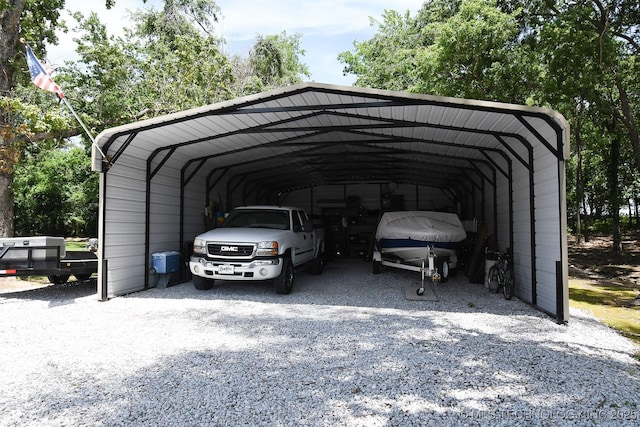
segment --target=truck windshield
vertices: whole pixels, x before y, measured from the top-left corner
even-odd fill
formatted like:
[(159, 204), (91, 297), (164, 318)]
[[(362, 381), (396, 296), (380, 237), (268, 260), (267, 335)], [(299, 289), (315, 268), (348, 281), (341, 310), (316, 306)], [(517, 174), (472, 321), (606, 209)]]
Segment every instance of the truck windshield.
[(223, 223), (223, 228), (229, 228), (233, 227), (240, 228), (263, 228), (283, 230), (289, 230), (289, 217), (287, 211), (277, 210), (258, 210), (242, 209), (232, 211)]

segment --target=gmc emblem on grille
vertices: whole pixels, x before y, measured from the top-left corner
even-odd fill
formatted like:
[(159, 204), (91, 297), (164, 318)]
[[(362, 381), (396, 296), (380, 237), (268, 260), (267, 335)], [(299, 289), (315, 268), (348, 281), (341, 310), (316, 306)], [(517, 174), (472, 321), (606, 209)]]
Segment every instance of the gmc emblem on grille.
[(219, 250), (226, 252), (238, 252), (238, 247), (236, 246), (221, 246), (221, 249)]

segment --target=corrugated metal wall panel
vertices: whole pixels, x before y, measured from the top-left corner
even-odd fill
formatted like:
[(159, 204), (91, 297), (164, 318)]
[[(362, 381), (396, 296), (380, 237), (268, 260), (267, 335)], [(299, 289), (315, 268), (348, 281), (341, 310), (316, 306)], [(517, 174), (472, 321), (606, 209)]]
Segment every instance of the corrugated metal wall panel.
[(533, 281), (531, 221), (531, 186), (528, 169), (518, 162), (513, 162), (512, 194), (513, 200), (512, 210), (513, 214), (513, 245), (512, 249), (514, 264), (514, 273), (515, 295), (524, 300), (531, 303), (533, 299), (532, 285)]
[(164, 167), (160, 171), (153, 179), (150, 186), (149, 207), (149, 228), (154, 231), (149, 237), (149, 251), (150, 255), (156, 252), (173, 251), (179, 251), (182, 245), (179, 240), (180, 224), (176, 219), (180, 217), (180, 171), (169, 167)]
[(561, 229), (559, 199), (558, 190), (560, 179), (558, 175), (558, 164), (557, 159), (549, 154), (548, 150), (539, 146), (534, 150), (535, 166), (535, 200), (536, 252), (536, 279), (537, 305), (546, 311), (553, 313), (557, 310), (557, 295), (556, 262), (562, 259), (562, 250), (561, 243), (558, 239), (558, 234), (566, 231)]
[(206, 181), (203, 176), (198, 179), (193, 179), (185, 189), (184, 194), (184, 237), (184, 241), (191, 241), (199, 234), (209, 229), (205, 224), (204, 209), (206, 205)]
[[(105, 236), (100, 243), (100, 252), (108, 264), (107, 278), (109, 282), (107, 297), (112, 297), (144, 288), (144, 279), (132, 281), (133, 276), (144, 275), (143, 269), (138, 268), (140, 264), (144, 265), (144, 246), (145, 236), (144, 223), (145, 199), (139, 195), (144, 194), (145, 182), (145, 174), (143, 170), (128, 166), (135, 163), (135, 158), (127, 158), (125, 162), (114, 166), (106, 177), (108, 186), (106, 191), (101, 190), (101, 211), (103, 218), (99, 225), (100, 236)], [(99, 276), (104, 274), (103, 265), (99, 263)], [(101, 176), (102, 184), (106, 176)]]
[(511, 224), (510, 211), (511, 207), (509, 197), (509, 180), (505, 177), (501, 175), (497, 175), (497, 209), (496, 213), (497, 223), (497, 228), (493, 234), (497, 240), (498, 250), (505, 251), (510, 245), (510, 237)]

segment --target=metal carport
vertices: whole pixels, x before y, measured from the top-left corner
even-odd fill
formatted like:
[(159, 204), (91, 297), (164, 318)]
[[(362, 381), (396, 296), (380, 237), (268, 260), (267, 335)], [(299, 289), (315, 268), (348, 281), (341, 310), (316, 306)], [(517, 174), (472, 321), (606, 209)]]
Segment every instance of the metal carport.
[(422, 192), (436, 190), (456, 206), (463, 219), (480, 218), (497, 240), (499, 249), (513, 249), (517, 296), (555, 317), (560, 322), (568, 320), (568, 298), (565, 181), (565, 162), (568, 157), (569, 128), (563, 117), (553, 110), (517, 105), (312, 83), (305, 83), (108, 129), (99, 134), (95, 141), (107, 159), (94, 147), (93, 168), (101, 172), (99, 217), (100, 259), (98, 297), (104, 299), (150, 287), (151, 253), (178, 249), (202, 231), (202, 209), (218, 196), (227, 207), (248, 203), (273, 203), (295, 200), (312, 213), (318, 196), (326, 186), (394, 183), (412, 186), (419, 200)]

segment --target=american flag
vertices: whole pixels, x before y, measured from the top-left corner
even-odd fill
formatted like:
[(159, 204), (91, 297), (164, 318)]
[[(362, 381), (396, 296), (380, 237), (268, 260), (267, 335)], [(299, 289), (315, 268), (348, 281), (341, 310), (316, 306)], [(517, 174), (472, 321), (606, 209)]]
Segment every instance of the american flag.
[(43, 66), (34, 54), (29, 46), (26, 46), (26, 52), (27, 62), (31, 78), (34, 84), (40, 88), (57, 94), (60, 98), (64, 98), (64, 94), (58, 85), (53, 80), (49, 74), (45, 70)]

